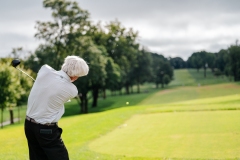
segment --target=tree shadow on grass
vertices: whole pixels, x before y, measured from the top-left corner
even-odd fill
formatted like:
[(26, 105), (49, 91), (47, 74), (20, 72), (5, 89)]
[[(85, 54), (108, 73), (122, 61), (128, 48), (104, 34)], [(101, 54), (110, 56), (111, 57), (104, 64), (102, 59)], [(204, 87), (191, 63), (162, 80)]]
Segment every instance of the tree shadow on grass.
[(89, 108), (89, 113), (93, 113), (105, 111), (116, 108), (117, 107), (112, 107), (115, 103), (115, 101), (109, 101), (108, 99), (108, 101), (104, 99), (98, 101), (101, 101), (97, 103), (99, 103), (99, 104), (97, 107), (93, 108)]
[[(98, 103), (97, 107), (92, 108), (91, 105), (91, 101), (89, 101), (88, 108), (88, 114), (93, 113), (102, 112), (118, 108), (135, 106), (136, 105), (138, 104), (144, 99), (155, 92), (160, 90), (153, 90), (149, 92), (135, 93), (134, 93), (127, 95), (127, 94), (115, 96), (109, 96), (105, 99), (101, 98), (98, 99)], [(80, 107), (77, 101), (75, 99), (71, 101), (73, 102), (66, 103), (65, 106), (65, 112), (63, 116), (65, 117), (68, 116), (77, 115), (81, 114), (80, 111)]]

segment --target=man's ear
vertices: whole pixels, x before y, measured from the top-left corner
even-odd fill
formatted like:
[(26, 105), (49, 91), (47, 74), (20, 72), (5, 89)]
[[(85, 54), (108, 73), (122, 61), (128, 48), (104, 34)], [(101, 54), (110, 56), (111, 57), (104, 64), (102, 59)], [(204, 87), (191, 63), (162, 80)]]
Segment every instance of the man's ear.
[(77, 76), (73, 77), (70, 77), (72, 83), (73, 82), (75, 81), (79, 78)]

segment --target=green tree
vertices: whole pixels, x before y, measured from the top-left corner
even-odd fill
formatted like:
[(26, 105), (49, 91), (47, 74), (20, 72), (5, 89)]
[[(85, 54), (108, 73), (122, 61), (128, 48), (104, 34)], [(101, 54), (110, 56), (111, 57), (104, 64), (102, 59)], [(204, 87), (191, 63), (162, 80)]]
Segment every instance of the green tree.
[(81, 111), (87, 114), (87, 102), (88, 104), (87, 96), (89, 91), (93, 89), (93, 106), (95, 106), (97, 97), (95, 93), (99, 90), (93, 87), (103, 85), (106, 77), (105, 66), (106, 60), (104, 60), (103, 55), (105, 51), (101, 46), (97, 46), (93, 43), (92, 38), (88, 33), (92, 32), (91, 31), (91, 24), (89, 18), (89, 13), (78, 6), (77, 2), (74, 2), (62, 0), (44, 0), (43, 4), (45, 8), (50, 8), (52, 12), (53, 21), (49, 22), (37, 22), (36, 26), (37, 30), (35, 37), (45, 40), (46, 43), (40, 45), (33, 55), (30, 56), (27, 63), (36, 73), (43, 64), (48, 64), (57, 70), (60, 69), (60, 66), (63, 62), (64, 58), (68, 55), (75, 55), (79, 56), (83, 58), (89, 63), (90, 67), (90, 71), (88, 76), (80, 79), (81, 84), (77, 83), (81, 101)]
[(174, 57), (176, 58), (171, 58), (169, 59), (171, 66), (175, 67), (173, 68), (175, 69), (179, 69), (187, 67), (186, 66), (186, 62), (180, 57)]
[(188, 59), (188, 61), (187, 61), (190, 67), (196, 68), (199, 73), (199, 69), (202, 68), (204, 69), (204, 77), (206, 77), (206, 70), (208, 67), (212, 69), (212, 72), (215, 66), (215, 57), (213, 53), (211, 53), (204, 51), (199, 51), (201, 52), (196, 52), (191, 55)]
[(136, 41), (136, 40), (138, 36), (138, 32), (133, 31), (132, 27), (128, 30), (124, 27), (122, 26), (120, 22), (116, 20), (109, 23), (106, 27), (107, 31), (108, 31), (106, 37), (106, 46), (107, 52), (109, 55), (120, 68), (121, 70), (121, 81), (119, 84), (119, 89), (123, 88), (124, 86), (126, 90), (126, 94), (130, 94), (129, 89), (133, 82), (131, 78), (132, 69), (133, 69), (136, 64), (136, 58), (139, 46), (139, 45)]
[[(56, 69), (60, 68), (61, 67), (57, 67), (54, 60), (53, 60), (55, 56), (55, 46), (53, 46), (49, 44), (40, 44), (33, 54), (30, 55), (24, 63), (26, 66), (36, 73), (38, 72), (42, 65), (47, 64), (51, 66)], [(64, 59), (63, 57), (61, 61), (65, 60)]]
[(206, 72), (207, 68), (211, 62), (209, 59), (210, 58), (209, 53), (207, 53), (206, 51), (205, 51), (198, 52), (199, 56), (198, 56), (200, 61), (203, 63), (201, 64), (202, 66), (200, 67), (204, 69), (204, 76), (206, 79)]
[(165, 75), (168, 75), (171, 81), (173, 77), (173, 70), (172, 66), (171, 66), (169, 61), (164, 56), (154, 53), (152, 53), (152, 61), (153, 59), (152, 68), (153, 72), (152, 83), (153, 81), (156, 85), (156, 88), (158, 88), (158, 85), (161, 84), (163, 89), (164, 86), (164, 81), (163, 79)]
[(206, 52), (205, 67), (205, 69), (210, 68), (213, 73), (214, 71), (215, 66), (216, 68), (216, 53), (214, 53)]
[(136, 64), (133, 69), (133, 73), (130, 76), (133, 81), (136, 81), (137, 87), (137, 92), (140, 93), (140, 84), (144, 84), (142, 83), (149, 81), (152, 76), (152, 58), (150, 54), (150, 53), (143, 49), (137, 53)]
[[(14, 123), (13, 118), (13, 108), (24, 103), (26, 104), (27, 95), (29, 94), (30, 88), (32, 85), (32, 80), (25, 76), (18, 76), (20, 75), (19, 71), (9, 65), (11, 63), (11, 59), (7, 58), (0, 60), (1, 67), (0, 70), (0, 86), (1, 90), (0, 95), (0, 105), (2, 113), (1, 120), (2, 123), (3, 121), (3, 109), (8, 108), (10, 115), (10, 120), (11, 124)], [(31, 74), (31, 71), (27, 70), (28, 74)], [(20, 65), (19, 68), (23, 69)]]
[(216, 54), (216, 67), (222, 72), (224, 72), (225, 68), (227, 64), (228, 58), (228, 51), (224, 49), (222, 49), (217, 53)]
[(219, 74), (224, 74), (224, 73), (228, 76), (230, 76), (226, 73), (228, 72), (224, 72), (227, 70), (227, 66), (229, 59), (228, 51), (224, 49), (222, 49), (217, 53), (215, 55), (215, 60), (216, 58), (215, 63), (215, 65), (217, 69), (217, 72), (219, 72)]
[(112, 91), (112, 93), (118, 89), (119, 88), (118, 86), (120, 82), (121, 78), (121, 71), (119, 66), (115, 63), (114, 62), (112, 58), (110, 57), (108, 57), (107, 60), (106, 68), (107, 76), (106, 80), (105, 85), (103, 88), (103, 98), (106, 98), (106, 89), (108, 89)]
[(200, 53), (198, 52), (193, 53), (190, 57), (189, 57), (187, 61), (190, 67), (198, 69), (197, 70), (198, 73), (199, 71), (199, 69), (202, 68), (204, 63)]
[(163, 78), (163, 82), (166, 86), (167, 85), (169, 84), (171, 80), (169, 76), (170, 75), (164, 75)]
[[(121, 71), (119, 67), (109, 55), (109, 54), (106, 47), (108, 36), (105, 32), (105, 30), (99, 21), (96, 25), (91, 25), (89, 30), (86, 35), (87, 35), (92, 38), (93, 42), (99, 47), (97, 48), (101, 48), (102, 53), (106, 60), (106, 64), (105, 68), (107, 75), (104, 84), (98, 85), (100, 88), (100, 85), (103, 93), (103, 98), (106, 98), (106, 89), (108, 89), (112, 91), (112, 92), (116, 90), (117, 90), (118, 87), (120, 82), (121, 75)], [(93, 88), (94, 90), (95, 96), (97, 96), (96, 94), (96, 90), (97, 89)]]
[[(161, 74), (159, 74), (162, 86), (162, 88), (164, 88), (164, 84), (166, 84), (164, 80), (164, 76), (165, 78), (167, 75), (168, 79), (172, 80), (173, 74), (173, 69), (169, 62), (170, 61), (166, 61), (164, 62), (160, 65), (159, 72)], [(169, 82), (167, 81), (165, 81), (168, 82), (169, 84), (170, 80)]]
[(236, 44), (237, 45), (232, 45), (228, 48), (229, 56), (229, 63), (231, 72), (234, 78), (234, 81), (240, 81), (240, 46)]
[(81, 102), (81, 112), (83, 113), (87, 113), (88, 111), (88, 98), (87, 96), (89, 91), (92, 91), (92, 95), (93, 101), (92, 107), (96, 107), (97, 105), (98, 93), (100, 88), (105, 85), (105, 82), (107, 75), (105, 68), (106, 66), (107, 60), (105, 57), (105, 53), (106, 55), (104, 48), (95, 45), (90, 37), (86, 37), (84, 38), (80, 38), (75, 42), (76, 44), (74, 50), (77, 53), (73, 52), (74, 54), (84, 58), (87, 62), (89, 66), (89, 74), (85, 77), (80, 77), (75, 83), (79, 91)]
[[(67, 55), (72, 53), (73, 49), (72, 45), (75, 44), (71, 41), (75, 41), (76, 37), (84, 36), (89, 28), (90, 23), (89, 18), (89, 13), (79, 7), (77, 2), (68, 1), (62, 0), (44, 0), (42, 5), (46, 8), (51, 8), (52, 12), (53, 21), (45, 22), (41, 22), (37, 21), (37, 25), (36, 26), (37, 32), (35, 35), (36, 38), (45, 40), (47, 45), (41, 46), (40, 47), (41, 54), (47, 54), (48, 60), (51, 61), (50, 65), (54, 68), (60, 68), (60, 66)], [(44, 61), (47, 59), (41, 59)]]
[(3, 112), (4, 110), (7, 106), (9, 102), (9, 100), (12, 95), (12, 93), (10, 89), (9, 90), (11, 83), (11, 78), (10, 74), (11, 74), (9, 70), (4, 66), (1, 65), (0, 72), (0, 84), (1, 82), (0, 87), (1, 90), (0, 95), (0, 100), (1, 104), (0, 102), (1, 112), (1, 128), (3, 128)]

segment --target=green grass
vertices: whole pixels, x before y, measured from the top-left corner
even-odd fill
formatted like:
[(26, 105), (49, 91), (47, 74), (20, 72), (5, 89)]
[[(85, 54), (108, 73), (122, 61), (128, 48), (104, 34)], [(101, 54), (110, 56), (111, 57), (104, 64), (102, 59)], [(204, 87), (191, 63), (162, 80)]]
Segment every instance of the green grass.
[(172, 86), (198, 86), (214, 84), (224, 83), (229, 82), (229, 78), (225, 77), (226, 76), (221, 76), (217, 77), (213, 75), (212, 71), (209, 69), (206, 70), (206, 79), (204, 76), (204, 71), (205, 70), (201, 69), (197, 72), (197, 70), (195, 69), (180, 69), (174, 71), (174, 81), (173, 81), (169, 84)]
[(214, 75), (210, 69), (207, 69), (206, 74), (206, 78), (204, 78), (204, 70), (202, 69), (200, 69), (198, 73), (196, 69), (188, 69), (189, 73), (190, 73), (197, 83), (197, 84), (204, 85), (216, 84), (229, 82), (229, 80), (230, 78), (225, 77), (227, 76), (218, 76), (218, 77)]
[[(175, 87), (171, 87), (161, 90), (157, 90), (153, 89), (151, 83), (141, 91), (148, 90), (148, 92), (143, 92), (140, 94), (135, 94), (120, 96), (108, 96), (105, 100), (99, 99), (99, 107), (90, 109), (91, 114), (70, 116), (79, 111), (79, 106), (75, 100), (66, 104), (66, 115), (60, 120), (59, 124), (64, 130), (62, 137), (68, 149), (71, 160), (80, 160), (78, 159), (91, 160), (97, 159), (102, 160), (127, 160), (188, 159), (240, 159), (240, 141), (239, 137), (240, 133), (240, 126), (238, 123), (240, 119), (240, 87), (239, 83), (229, 83), (215, 82), (222, 84), (206, 85), (213, 82), (209, 80), (206, 84), (200, 86), (196, 85)], [(15, 125), (5, 126), (3, 130), (0, 130), (0, 144), (3, 144), (0, 150), (0, 160), (24, 160), (28, 159), (27, 141), (26, 141), (23, 129), (23, 124), (13, 124)], [(178, 84), (187, 77), (191, 83), (197, 80), (193, 78), (189, 78), (190, 72), (185, 70), (180, 70), (182, 78), (175, 79), (173, 83)], [(129, 105), (125, 104), (129, 101)]]
[[(233, 159), (233, 156), (238, 157), (239, 142), (232, 140), (238, 138), (240, 125), (237, 125), (239, 115), (239, 111), (234, 110), (228, 111), (222, 110), (222, 107), (227, 105), (228, 107), (235, 106), (239, 108), (239, 96), (232, 94), (225, 96), (230, 92), (225, 88), (230, 87), (240, 91), (240, 85), (234, 84), (214, 85), (212, 87), (222, 92), (222, 96), (217, 96), (209, 98), (201, 98), (189, 101), (172, 101), (172, 103), (163, 103), (164, 99), (158, 98), (159, 104), (146, 104), (146, 101), (152, 97), (159, 94), (158, 92), (148, 98), (137, 105), (127, 107), (124, 103), (127, 98), (133, 98), (137, 101), (136, 94), (128, 96), (117, 96), (116, 106), (122, 105), (122, 107), (85, 115), (78, 115), (69, 117), (65, 117), (60, 120), (60, 125), (64, 130), (63, 135), (63, 139), (69, 151), (71, 159), (90, 159), (100, 159), (104, 160), (121, 159), (164, 159), (164, 157), (180, 159), (189, 159), (193, 158), (206, 159), (218, 158), (225, 159)], [(3, 149), (0, 150), (0, 159), (13, 159), (10, 148), (14, 147), (16, 155), (19, 159), (26, 159), (27, 155), (27, 146), (23, 131), (23, 125), (15, 125), (13, 126), (6, 126), (5, 129), (0, 131), (0, 137), (4, 137), (0, 140), (0, 144), (5, 144)], [(201, 92), (201, 87), (192, 87), (192, 90), (199, 93), (199, 97), (203, 96), (205, 92)], [(171, 89), (172, 93), (177, 92), (180, 88)], [(198, 108), (204, 111), (193, 112), (193, 108), (198, 109)], [(217, 111), (207, 111), (212, 108)], [(171, 113), (165, 110), (172, 109)], [(109, 97), (112, 101), (115, 97)], [(99, 101), (100, 105), (105, 101)], [(168, 95), (173, 97), (177, 94), (170, 95)], [(139, 101), (143, 98), (140, 95)], [(160, 92), (167, 93), (166, 90)], [(214, 157), (211, 153), (216, 153)], [(20, 144), (22, 147), (16, 147)], [(71, 101), (72, 104), (77, 102)], [(222, 148), (215, 147), (217, 145)], [(121, 104), (121, 97), (123, 98)]]
[(230, 95), (234, 95), (239, 94), (239, 85), (235, 83), (226, 83), (222, 84), (201, 86), (199, 87), (193, 86), (181, 87), (172, 89), (164, 90), (155, 94), (144, 100), (141, 104), (145, 105), (156, 104), (170, 103), (175, 102), (179, 102), (188, 100), (192, 100), (202, 98), (200, 99), (207, 98), (216, 97)]
[[(26, 113), (26, 106), (24, 105), (22, 106), (18, 107), (20, 108), (16, 107), (13, 108), (14, 118), (20, 118), (20, 121), (24, 119), (23, 117), (25, 117)], [(9, 110), (7, 107), (5, 110), (4, 108), (3, 115), (3, 122), (11, 120), (10, 119), (10, 115)], [(0, 111), (1, 113), (1, 109)], [(17, 121), (16, 123), (18, 123)]]
[(189, 70), (185, 69), (178, 69), (180, 70), (175, 70), (174, 73), (174, 80), (171, 82), (170, 83), (171, 86), (181, 86), (190, 85), (194, 85), (192, 84), (196, 85), (197, 83), (190, 73), (189, 74)]
[(236, 123), (240, 121), (240, 111), (218, 111), (212, 112), (204, 111), (202, 112), (188, 112), (166, 113), (136, 115), (127, 121), (120, 127), (114, 130), (108, 134), (90, 143), (90, 149), (100, 153), (118, 155), (125, 155), (129, 157), (134, 157), (138, 156), (143, 157), (161, 157), (185, 159), (215, 159), (240, 158), (240, 154), (239, 150), (240, 146), (240, 140), (239, 136), (240, 132), (240, 124)]
[[(159, 97), (160, 91), (146, 99), (138, 106), (142, 106), (145, 110), (140, 114), (135, 115), (111, 132), (106, 135), (95, 140), (89, 145), (90, 149), (103, 154), (120, 155), (124, 155), (127, 157), (148, 157), (164, 159), (165, 158), (188, 159), (231, 159), (240, 158), (239, 148), (240, 148), (239, 142), (240, 126), (237, 122), (239, 121), (240, 111), (238, 111), (240, 108), (240, 86), (235, 84), (222, 84), (220, 85), (208, 86), (208, 90), (218, 90), (215, 97), (213, 93), (209, 93), (213, 97), (209, 98), (201, 98), (193, 100), (175, 102), (177, 101), (166, 102), (165, 99), (160, 97), (166, 94), (171, 97), (178, 97), (174, 92), (176, 92), (182, 88), (172, 89), (170, 93), (163, 91)], [(192, 87), (190, 91), (198, 92), (198, 97), (205, 97), (206, 93), (201, 91), (202, 87)], [(154, 99), (160, 103), (151, 104)], [(233, 87), (237, 91), (233, 90), (233, 94), (229, 92)]]

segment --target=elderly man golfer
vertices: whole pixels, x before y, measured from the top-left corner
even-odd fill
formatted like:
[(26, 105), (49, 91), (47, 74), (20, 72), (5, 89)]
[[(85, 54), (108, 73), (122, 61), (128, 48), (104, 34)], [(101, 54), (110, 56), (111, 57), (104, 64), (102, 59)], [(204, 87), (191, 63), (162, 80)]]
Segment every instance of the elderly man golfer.
[(57, 71), (47, 65), (43, 65), (39, 71), (35, 82), (31, 90), (28, 100), (25, 124), (25, 133), (28, 143), (30, 160), (69, 160), (68, 152), (61, 138), (62, 129), (58, 127), (57, 123), (64, 113), (64, 103), (70, 99), (75, 97), (78, 93), (76, 86), (72, 83), (80, 77), (88, 74), (89, 68), (86, 62), (81, 58), (77, 56), (67, 56), (65, 60), (60, 71)]

